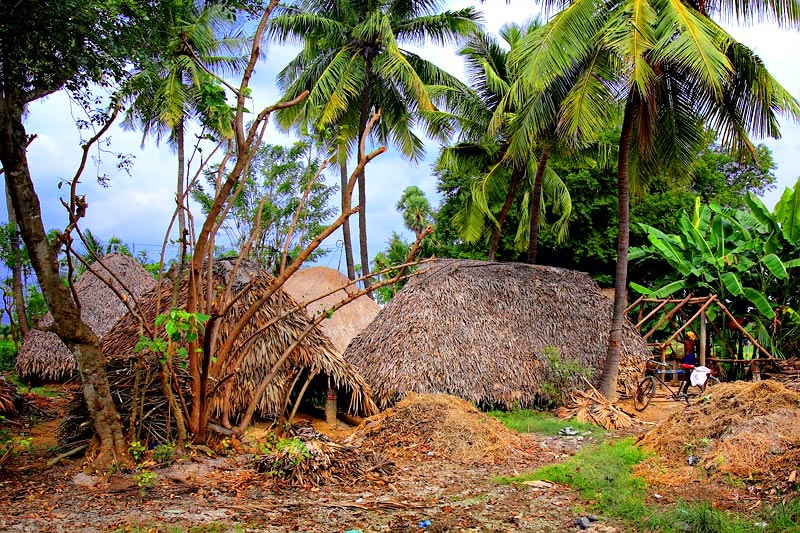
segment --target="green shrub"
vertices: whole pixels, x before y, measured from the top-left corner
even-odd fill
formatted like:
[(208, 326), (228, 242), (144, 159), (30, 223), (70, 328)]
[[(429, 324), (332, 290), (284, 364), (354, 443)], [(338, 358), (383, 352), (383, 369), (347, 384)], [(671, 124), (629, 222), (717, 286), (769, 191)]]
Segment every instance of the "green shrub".
[(0, 372), (14, 371), (14, 369), (17, 350), (13, 340), (5, 339), (0, 341)]

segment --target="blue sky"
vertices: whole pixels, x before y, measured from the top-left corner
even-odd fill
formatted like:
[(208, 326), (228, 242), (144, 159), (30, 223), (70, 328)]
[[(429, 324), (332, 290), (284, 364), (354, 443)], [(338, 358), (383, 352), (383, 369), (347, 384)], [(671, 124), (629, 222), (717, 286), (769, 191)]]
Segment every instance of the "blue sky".
[[(115, 125), (110, 129), (111, 149), (136, 156), (130, 175), (115, 171), (115, 157), (106, 153), (99, 164), (92, 163), (85, 173), (79, 192), (85, 194), (89, 203), (88, 215), (81, 227), (91, 229), (103, 242), (115, 235), (139, 251), (144, 248), (155, 259), (174, 208), (175, 155), (165, 145), (157, 146), (150, 140), (140, 149), (141, 133), (122, 130), (121, 126)], [(60, 180), (71, 178), (80, 157), (80, 140), (74, 124), (76, 119), (83, 118), (79, 106), (72, 104), (65, 93), (58, 93), (30, 106), (26, 119), (27, 132), (38, 136), (29, 149), (29, 162), (41, 203), (46, 228), (63, 228), (66, 222), (66, 214), (58, 199), (65, 193), (57, 188)], [(410, 185), (417, 185), (426, 192), (433, 206), (439, 202), (430, 168), (439, 146), (428, 141), (426, 158), (418, 165), (409, 164), (391, 149), (371, 163), (367, 170), (367, 209), (370, 257), (385, 247), (393, 230), (411, 239), (395, 206), (403, 190)], [(782, 30), (770, 25), (743, 27), (727, 25), (729, 31), (759, 54), (775, 77), (796, 97), (800, 97), (800, 32)], [(765, 196), (766, 205), (773, 206), (785, 187), (793, 185), (800, 174), (800, 125), (784, 123), (782, 140), (763, 141), (772, 149), (777, 166), (778, 188)], [(252, 111), (278, 100), (279, 94), (274, 82), (275, 75), (297, 51), (292, 47), (270, 47), (266, 59), (258, 67), (253, 82)], [(449, 2), (450, 9), (473, 4), (485, 12), (486, 26), (494, 32), (507, 21), (522, 22), (538, 13), (531, 2), (514, 2), (510, 5), (498, 0), (490, 0), (482, 4), (463, 1)], [(424, 47), (415, 50), (454, 74), (464, 77), (462, 65), (451, 50)], [(320, 263), (336, 268), (344, 263), (337, 248), (338, 233), (323, 245), (334, 251)], [(288, 144), (293, 140), (271, 127), (266, 142)], [(107, 173), (111, 178), (109, 188), (98, 187), (95, 177)], [(333, 169), (328, 181), (339, 183)], [(355, 235), (356, 225), (353, 219), (352, 224)], [(199, 209), (194, 215), (200, 219)]]

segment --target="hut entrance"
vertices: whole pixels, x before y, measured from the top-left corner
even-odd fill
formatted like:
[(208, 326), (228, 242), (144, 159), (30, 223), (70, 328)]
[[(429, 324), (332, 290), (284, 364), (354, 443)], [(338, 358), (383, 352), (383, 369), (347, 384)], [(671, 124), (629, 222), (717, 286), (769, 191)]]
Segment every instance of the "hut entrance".
[(773, 360), (773, 356), (747, 331), (743, 319), (735, 317), (715, 295), (697, 296), (690, 294), (682, 299), (656, 299), (643, 296), (627, 307), (626, 314), (656, 356), (663, 362), (670, 360), (680, 360), (683, 356), (683, 340), (693, 334), (697, 340), (696, 352), (697, 364), (714, 368), (727, 380), (743, 379), (749, 376), (754, 380), (760, 380), (763, 362)]

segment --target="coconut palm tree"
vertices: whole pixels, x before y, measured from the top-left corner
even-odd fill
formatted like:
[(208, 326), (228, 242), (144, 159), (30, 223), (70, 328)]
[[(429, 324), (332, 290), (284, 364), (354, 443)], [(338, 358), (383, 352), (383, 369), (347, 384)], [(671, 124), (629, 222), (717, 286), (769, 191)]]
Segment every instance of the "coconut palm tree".
[[(703, 122), (718, 132), (723, 143), (745, 150), (753, 150), (747, 134), (779, 136), (777, 117), (781, 112), (796, 117), (800, 111), (798, 104), (768, 73), (759, 58), (707, 17), (711, 12), (751, 21), (763, 16), (796, 21), (800, 15), (797, 0), (772, 0), (768, 2), (653, 0), (618, 0), (599, 3), (595, 0), (544, 1), (550, 7), (564, 7), (540, 30), (532, 34), (518, 50), (526, 84), (540, 92), (552, 83), (562, 83), (570, 72), (581, 71), (559, 110), (559, 134), (568, 137), (583, 129), (601, 126), (612, 101), (624, 108), (619, 144), (618, 171), (619, 217), (614, 311), (606, 363), (600, 379), (600, 391), (612, 397), (618, 371), (626, 294), (629, 226), (629, 178), (632, 171), (645, 176), (664, 164), (688, 166), (696, 145), (701, 142)], [(529, 121), (530, 132), (540, 128), (533, 119)], [(510, 91), (510, 102), (522, 91)]]
[[(232, 112), (225, 102), (224, 91), (215, 78), (205, 67), (220, 72), (230, 72), (243, 66), (246, 41), (241, 31), (232, 26), (229, 14), (222, 5), (213, 3), (206, 4), (191, 0), (160, 3), (161, 16), (156, 27), (166, 43), (163, 54), (151, 59), (147, 67), (136, 73), (129, 82), (124, 96), (130, 103), (124, 122), (125, 129), (141, 129), (143, 133), (142, 144), (151, 134), (158, 143), (166, 137), (169, 143), (177, 152), (178, 165), (176, 198), (179, 205), (184, 206), (186, 180), (185, 133), (187, 122), (198, 117), (204, 127), (214, 133), (226, 137), (232, 134)], [(184, 209), (178, 211), (178, 226), (180, 238), (184, 236), (186, 221)]]
[[(551, 199), (553, 211), (560, 215), (553, 225), (561, 240), (566, 237), (571, 205), (569, 193), (557, 174), (546, 168), (550, 151), (557, 140), (552, 136), (541, 135), (524, 153), (509, 153), (509, 141), (516, 109), (508, 108), (498, 111), (498, 107), (514, 84), (518, 76), (517, 66), (509, 62), (510, 55), (526, 34), (540, 26), (538, 20), (525, 27), (515, 24), (505, 25), (500, 31), (505, 47), (493, 36), (482, 31), (473, 32), (458, 53), (465, 58), (471, 89), (443, 88), (437, 93), (451, 112), (432, 112), (432, 120), (446, 122), (449, 128), (459, 130), (460, 142), (442, 150), (436, 166), (441, 170), (447, 168), (461, 173), (477, 169), (481, 176), (472, 182), (471, 201), (456, 216), (464, 238), (472, 243), (485, 233), (487, 218), (492, 224), (488, 260), (493, 261), (498, 247), (503, 224), (510, 211), (519, 186), (528, 178), (529, 186), (523, 195), (521, 220), (516, 239), (517, 244), (521, 249), (528, 248), (528, 262), (535, 263), (539, 228), (542, 191)], [(503, 202), (496, 219), (491, 206)]]
[[(431, 41), (439, 45), (454, 42), (475, 27), (480, 15), (472, 8), (439, 12), (442, 0), (383, 0), (375, 1), (353, 0), (300, 0), (282, 9), (282, 13), (271, 21), (271, 37), (280, 42), (293, 41), (303, 45), (303, 50), (279, 73), (279, 84), (285, 92), (285, 99), (293, 99), (306, 90), (311, 91), (303, 104), (283, 110), (278, 114), (279, 123), (286, 128), (298, 122), (312, 123), (319, 128), (347, 124), (360, 140), (372, 111), (380, 108), (382, 120), (374, 132), (380, 143), (390, 142), (406, 157), (418, 161), (424, 153), (423, 141), (413, 132), (419, 120), (419, 110), (434, 110), (427, 88), (431, 85), (455, 85), (458, 80), (413, 52), (402, 48), (401, 44), (422, 44)], [(358, 179), (359, 209), (359, 237), (362, 271), (365, 276), (369, 273), (369, 258), (367, 244), (365, 177), (363, 170)]]

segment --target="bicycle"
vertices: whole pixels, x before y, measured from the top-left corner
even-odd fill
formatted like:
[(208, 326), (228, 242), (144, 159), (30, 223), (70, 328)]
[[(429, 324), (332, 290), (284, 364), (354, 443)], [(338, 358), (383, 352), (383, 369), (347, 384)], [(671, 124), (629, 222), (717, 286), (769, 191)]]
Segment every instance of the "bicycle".
[[(634, 397), (634, 408), (640, 412), (645, 410), (656, 393), (657, 382), (668, 390), (673, 401), (686, 401), (687, 405), (689, 404), (688, 386), (686, 394), (680, 392), (683, 381), (676, 391), (661, 378), (662, 375), (670, 375), (681, 374), (689, 370), (680, 369), (678, 370), (666, 369), (669, 365), (656, 360), (651, 360), (650, 363), (656, 365), (656, 368), (646, 370), (644, 379), (638, 385)], [(708, 386), (714, 386), (720, 383), (718, 379), (712, 373), (707, 376), (706, 382), (702, 386), (697, 386), (703, 393)], [(661, 370), (657, 367), (665, 367)]]

